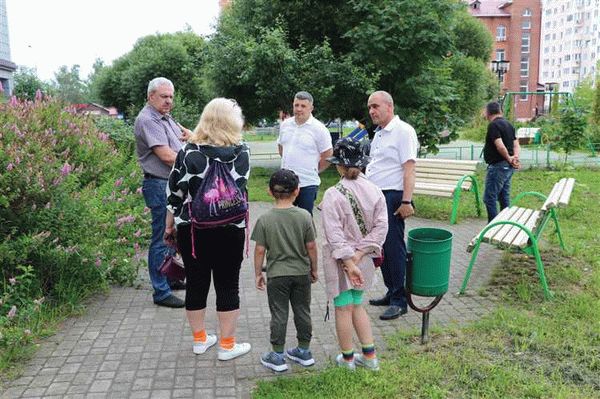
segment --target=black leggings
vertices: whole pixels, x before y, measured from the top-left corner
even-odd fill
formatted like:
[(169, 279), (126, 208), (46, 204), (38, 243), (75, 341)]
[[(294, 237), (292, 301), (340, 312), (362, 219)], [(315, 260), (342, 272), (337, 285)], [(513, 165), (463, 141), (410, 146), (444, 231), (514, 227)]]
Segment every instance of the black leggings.
[(177, 237), (179, 248), (185, 265), (186, 281), (186, 291), (185, 304), (186, 310), (200, 310), (205, 309), (211, 282), (211, 274), (214, 278), (214, 285), (216, 293), (216, 309), (220, 312), (231, 311), (239, 309), (239, 279), (240, 269), (243, 258), (243, 253), (245, 237), (245, 229), (230, 226), (206, 229), (195, 229), (194, 233), (195, 259), (192, 255), (191, 230), (190, 225), (178, 226)]

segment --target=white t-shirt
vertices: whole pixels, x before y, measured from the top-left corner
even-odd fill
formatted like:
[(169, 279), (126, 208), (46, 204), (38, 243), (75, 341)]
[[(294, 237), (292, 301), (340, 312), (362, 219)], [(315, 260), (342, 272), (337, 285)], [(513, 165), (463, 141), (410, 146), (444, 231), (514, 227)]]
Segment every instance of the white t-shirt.
[(297, 124), (294, 117), (288, 118), (281, 123), (279, 136), (276, 144), (283, 146), (282, 162), (280, 167), (294, 171), (298, 175), (300, 183), (300, 187), (319, 185), (320, 181), (318, 167), (321, 153), (322, 153), (332, 148), (331, 136), (329, 130), (319, 121), (311, 115), (308, 120), (302, 125)]
[(381, 190), (397, 190), (404, 191), (403, 180), (404, 171), (403, 164), (410, 160), (416, 161), (419, 144), (414, 128), (405, 122), (400, 120), (397, 115), (384, 127), (376, 132), (371, 144), (371, 148), (370, 152), (371, 160), (366, 169), (366, 174), (367, 178), (378, 186)]

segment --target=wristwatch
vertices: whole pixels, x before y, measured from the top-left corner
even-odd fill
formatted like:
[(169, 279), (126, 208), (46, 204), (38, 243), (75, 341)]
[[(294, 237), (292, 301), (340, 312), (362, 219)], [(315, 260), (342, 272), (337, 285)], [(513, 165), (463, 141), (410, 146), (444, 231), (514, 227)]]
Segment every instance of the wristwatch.
[(412, 201), (402, 200), (401, 203), (404, 204), (408, 204), (412, 205)]

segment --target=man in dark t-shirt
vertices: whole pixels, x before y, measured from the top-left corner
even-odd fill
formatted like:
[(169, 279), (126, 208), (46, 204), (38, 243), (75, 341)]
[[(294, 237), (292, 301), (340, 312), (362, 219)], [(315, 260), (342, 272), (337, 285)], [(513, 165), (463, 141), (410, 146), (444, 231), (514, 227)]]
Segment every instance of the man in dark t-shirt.
[(486, 117), (490, 122), (488, 126), (483, 152), (485, 161), (488, 165), (485, 183), (484, 202), (487, 210), (488, 218), (488, 222), (494, 219), (498, 213), (497, 203), (500, 202), (500, 210), (508, 207), (510, 203), (510, 194), (511, 180), (514, 170), (520, 168), (519, 156), (520, 148), (518, 140), (516, 139), (514, 127), (504, 118), (501, 112), (499, 103), (495, 102), (487, 103), (485, 113)]

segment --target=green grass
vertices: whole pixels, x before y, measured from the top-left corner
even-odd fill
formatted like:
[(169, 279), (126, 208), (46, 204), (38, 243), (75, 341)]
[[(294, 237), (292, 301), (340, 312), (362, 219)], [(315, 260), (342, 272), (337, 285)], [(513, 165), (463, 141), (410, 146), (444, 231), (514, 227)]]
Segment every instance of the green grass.
[[(600, 199), (600, 170), (580, 170), (530, 170), (517, 173), (513, 179), (513, 196), (522, 191), (537, 191), (548, 194), (554, 183), (561, 177), (575, 177), (577, 182), (569, 207), (560, 211), (559, 218), (567, 247), (566, 251), (559, 251), (552, 224), (546, 229), (541, 251), (549, 284), (556, 297), (545, 302), (532, 259), (519, 254), (505, 253), (499, 260), (489, 286), (481, 290), (500, 297), (497, 308), (479, 321), (460, 327), (433, 330), (430, 334), (430, 343), (424, 347), (419, 344), (418, 331), (400, 332), (388, 337), (388, 351), (380, 354), (383, 361), (380, 373), (369, 373), (362, 370), (352, 373), (331, 367), (320, 372), (314, 371), (295, 376), (260, 382), (253, 394), (255, 398), (299, 398), (303, 397), (340, 398), (600, 398), (600, 272), (600, 213), (596, 210)], [(450, 200), (418, 198), (418, 216), (449, 220)], [(469, 208), (470, 204), (461, 203), (461, 208)], [(466, 210), (464, 216), (473, 216)]]
[[(256, 168), (252, 168), (250, 178), (248, 183), (249, 199), (251, 201), (256, 201), (271, 202), (272, 200), (268, 193), (268, 183), (271, 175), (274, 171), (274, 169), (262, 168), (258, 167)], [(316, 203), (321, 201), (324, 191), (339, 181), (339, 176), (335, 168), (331, 166), (320, 175), (322, 182), (320, 186)]]

